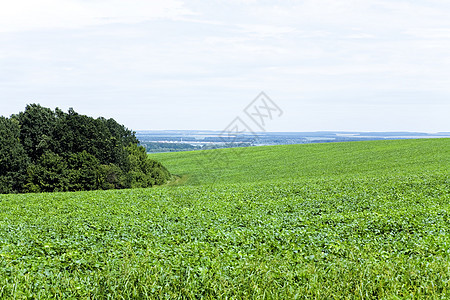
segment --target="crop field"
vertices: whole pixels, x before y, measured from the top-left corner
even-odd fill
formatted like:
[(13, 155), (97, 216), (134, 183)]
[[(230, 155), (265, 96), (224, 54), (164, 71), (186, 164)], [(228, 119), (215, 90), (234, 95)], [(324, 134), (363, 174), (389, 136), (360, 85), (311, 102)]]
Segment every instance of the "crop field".
[(43, 194), (0, 195), (0, 298), (33, 299), (61, 298), (84, 299), (386, 299), (450, 299), (450, 139), (445, 139), (384, 141), (299, 145), (156, 154), (150, 156), (160, 161), (179, 178), (166, 186), (144, 189)]

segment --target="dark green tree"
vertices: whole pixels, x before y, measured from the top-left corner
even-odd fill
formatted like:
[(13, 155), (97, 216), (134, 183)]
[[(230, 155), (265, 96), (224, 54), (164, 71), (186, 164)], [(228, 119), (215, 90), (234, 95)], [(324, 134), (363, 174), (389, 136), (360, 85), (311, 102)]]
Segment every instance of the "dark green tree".
[(98, 159), (84, 150), (81, 152), (71, 154), (68, 158), (68, 190), (71, 191), (94, 190), (98, 188), (98, 177), (100, 176), (99, 171), (100, 165)]
[(0, 193), (11, 193), (20, 192), (25, 181), (27, 167), (29, 163), (29, 159), (20, 141), (20, 130), (18, 122), (16, 120), (10, 119), (0, 116)]
[(57, 108), (53, 111), (38, 104), (26, 105), (25, 111), (13, 116), (9, 119), (2, 118), (0, 124), (0, 167), (0, 193), (19, 192), (37, 192), (70, 191), (140, 187), (150, 187), (158, 184), (162, 184), (169, 179), (170, 173), (159, 163), (148, 159), (145, 148), (139, 146), (135, 133), (112, 119), (99, 118), (95, 119), (85, 115), (78, 114), (72, 108), (66, 113)]
[(51, 150), (51, 145), (53, 138), (53, 133), (56, 123), (56, 115), (51, 109), (43, 107), (37, 104), (30, 104), (32, 105), (27, 105), (25, 111), (13, 116), (14, 119), (18, 120), (20, 127), (20, 140), (28, 156), (34, 161), (41, 157), (46, 151)]
[(28, 174), (27, 182), (24, 189), (29, 192), (58, 192), (67, 191), (69, 186), (69, 176), (66, 160), (57, 154), (50, 151), (48, 151), (41, 156), (34, 164), (29, 166), (27, 170), (27, 176)]

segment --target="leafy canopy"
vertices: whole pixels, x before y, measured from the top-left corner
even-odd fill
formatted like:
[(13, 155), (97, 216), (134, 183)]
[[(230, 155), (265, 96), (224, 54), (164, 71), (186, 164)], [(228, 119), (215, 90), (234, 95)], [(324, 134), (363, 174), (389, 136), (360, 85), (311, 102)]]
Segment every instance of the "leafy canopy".
[(0, 193), (70, 191), (146, 187), (162, 184), (169, 179), (170, 175), (166, 168), (159, 163), (147, 158), (145, 149), (139, 145), (135, 133), (118, 123), (114, 119), (94, 118), (79, 114), (71, 108), (67, 113), (57, 108), (53, 111), (38, 104), (26, 105), (25, 111), (19, 113), (8, 118), (0, 117)]

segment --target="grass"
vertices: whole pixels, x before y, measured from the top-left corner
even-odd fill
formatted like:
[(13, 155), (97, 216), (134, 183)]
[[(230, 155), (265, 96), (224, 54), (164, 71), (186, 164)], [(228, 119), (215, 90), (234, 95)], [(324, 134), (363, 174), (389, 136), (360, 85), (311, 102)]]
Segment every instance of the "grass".
[(424, 139), (422, 140), (405, 140), (314, 144), (241, 148), (174, 153), (152, 154), (152, 158), (162, 161), (173, 173), (187, 175), (191, 177), (188, 184), (195, 185), (210, 184), (214, 182), (227, 183), (241, 183), (267, 181), (293, 180), (315, 178), (320, 178), (326, 180), (331, 177), (341, 176), (345, 177), (352, 176), (382, 176), (386, 175), (447, 172), (450, 165), (450, 139)]
[(152, 155), (180, 177), (170, 185), (151, 189), (0, 196), (0, 298), (28, 298), (193, 299), (325, 299), (420, 299), (424, 298), (443, 299), (450, 298), (450, 139), (431, 140), (385, 141), (247, 148), (236, 154), (232, 149)]

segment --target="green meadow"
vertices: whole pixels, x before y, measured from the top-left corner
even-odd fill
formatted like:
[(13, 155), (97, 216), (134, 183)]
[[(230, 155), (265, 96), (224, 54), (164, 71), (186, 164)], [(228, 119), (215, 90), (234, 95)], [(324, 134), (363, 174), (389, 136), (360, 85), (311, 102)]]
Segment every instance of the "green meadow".
[(450, 139), (424, 139), (411, 140), (358, 142), (239, 148), (159, 154), (152, 154), (151, 158), (160, 161), (175, 176), (169, 184), (160, 187), (141, 189), (10, 195), (0, 195), (0, 298), (31, 299), (318, 299), (445, 299), (450, 297)]

